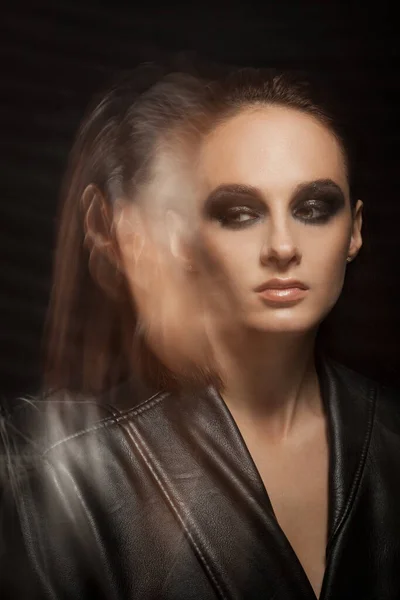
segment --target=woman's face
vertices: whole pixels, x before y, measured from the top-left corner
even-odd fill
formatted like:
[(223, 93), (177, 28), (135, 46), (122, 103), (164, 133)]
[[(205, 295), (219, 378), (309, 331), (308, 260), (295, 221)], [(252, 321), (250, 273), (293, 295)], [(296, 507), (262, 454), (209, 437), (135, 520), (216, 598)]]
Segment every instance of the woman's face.
[(244, 111), (214, 129), (202, 143), (199, 166), (206, 190), (200, 202), (200, 223), (197, 240), (204, 261), (200, 266), (199, 279), (223, 299), (224, 319), (238, 326), (266, 332), (303, 332), (315, 328), (335, 304), (342, 289), (347, 258), (355, 256), (361, 245), (361, 214), (362, 202), (358, 202), (354, 218), (351, 211), (345, 161), (339, 144), (334, 135), (316, 119), (293, 109), (272, 106)]

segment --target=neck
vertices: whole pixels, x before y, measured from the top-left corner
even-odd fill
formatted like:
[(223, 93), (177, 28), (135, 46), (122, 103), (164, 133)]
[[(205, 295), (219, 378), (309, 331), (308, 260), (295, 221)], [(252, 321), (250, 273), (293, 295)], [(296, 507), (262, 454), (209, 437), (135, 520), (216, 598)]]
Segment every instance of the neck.
[(288, 437), (296, 427), (311, 415), (320, 416), (323, 411), (314, 359), (315, 332), (308, 335), (284, 334), (262, 334), (258, 333), (240, 334), (232, 337), (217, 340), (214, 346), (216, 350), (216, 357), (225, 386), (222, 395), (225, 402), (236, 420), (246, 426), (259, 428), (273, 440), (282, 440)]

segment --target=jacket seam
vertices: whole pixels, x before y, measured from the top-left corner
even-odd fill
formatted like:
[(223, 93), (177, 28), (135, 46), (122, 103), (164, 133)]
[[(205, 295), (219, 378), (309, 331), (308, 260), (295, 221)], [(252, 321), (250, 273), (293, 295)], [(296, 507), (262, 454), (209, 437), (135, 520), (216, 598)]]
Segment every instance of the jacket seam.
[(119, 412), (102, 419), (98, 422), (87, 428), (79, 430), (79, 431), (59, 440), (44, 450), (41, 456), (43, 457), (58, 446), (89, 433), (103, 429), (110, 425), (118, 424), (130, 418), (141, 414), (147, 410), (149, 410), (159, 403), (166, 397), (167, 393), (163, 392), (158, 392), (142, 403), (122, 414), (116, 407), (113, 408)]

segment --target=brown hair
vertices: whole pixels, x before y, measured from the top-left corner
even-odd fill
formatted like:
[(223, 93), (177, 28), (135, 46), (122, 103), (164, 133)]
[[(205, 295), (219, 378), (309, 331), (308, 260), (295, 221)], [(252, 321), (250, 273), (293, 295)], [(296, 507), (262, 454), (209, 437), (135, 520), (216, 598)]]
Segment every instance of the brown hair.
[(114, 86), (90, 108), (81, 126), (72, 150), (62, 192), (62, 207), (55, 259), (53, 285), (46, 329), (45, 388), (63, 388), (84, 393), (96, 394), (106, 391), (131, 376), (134, 371), (155, 389), (176, 387), (179, 383), (174, 375), (160, 363), (137, 332), (137, 319), (125, 278), (105, 255), (97, 255), (94, 261), (86, 244), (84, 223), (86, 216), (82, 200), (85, 190), (91, 185), (101, 193), (110, 208), (117, 198), (135, 199), (138, 189), (149, 181), (158, 141), (177, 127), (190, 127), (202, 133), (246, 107), (269, 104), (286, 106), (312, 115), (332, 131), (340, 141), (347, 166), (348, 154), (339, 124), (332, 118), (311, 86), (296, 75), (261, 69), (241, 69), (215, 79), (209, 79), (192, 74), (168, 73), (158, 67), (146, 66)]

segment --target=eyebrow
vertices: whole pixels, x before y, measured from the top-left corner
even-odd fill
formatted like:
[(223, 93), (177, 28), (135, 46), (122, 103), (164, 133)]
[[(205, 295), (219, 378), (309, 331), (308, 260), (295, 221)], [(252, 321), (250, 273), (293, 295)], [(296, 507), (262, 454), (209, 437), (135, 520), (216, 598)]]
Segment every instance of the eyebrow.
[(209, 207), (216, 203), (220, 198), (228, 196), (236, 196), (240, 195), (251, 196), (261, 201), (263, 200), (263, 196), (258, 188), (249, 185), (243, 184), (237, 184), (233, 183), (231, 184), (222, 184), (217, 187), (211, 191), (209, 195), (208, 195), (204, 204), (204, 210), (207, 211)]
[(325, 179), (319, 179), (307, 182), (301, 183), (296, 187), (292, 196), (294, 198), (300, 194), (305, 191), (315, 190), (316, 191), (329, 189), (338, 193), (344, 197), (346, 195), (342, 189), (336, 182), (329, 178)]
[[(264, 197), (260, 190), (256, 187), (244, 184), (233, 184), (222, 184), (215, 188), (208, 196), (205, 203), (205, 208), (217, 201), (220, 197), (232, 195), (244, 195), (251, 196), (262, 201)], [(317, 191), (329, 189), (338, 193), (344, 197), (345, 196), (344, 192), (340, 186), (330, 178), (326, 178), (303, 182), (297, 185), (291, 196), (292, 198), (296, 198), (299, 194), (312, 190)]]

